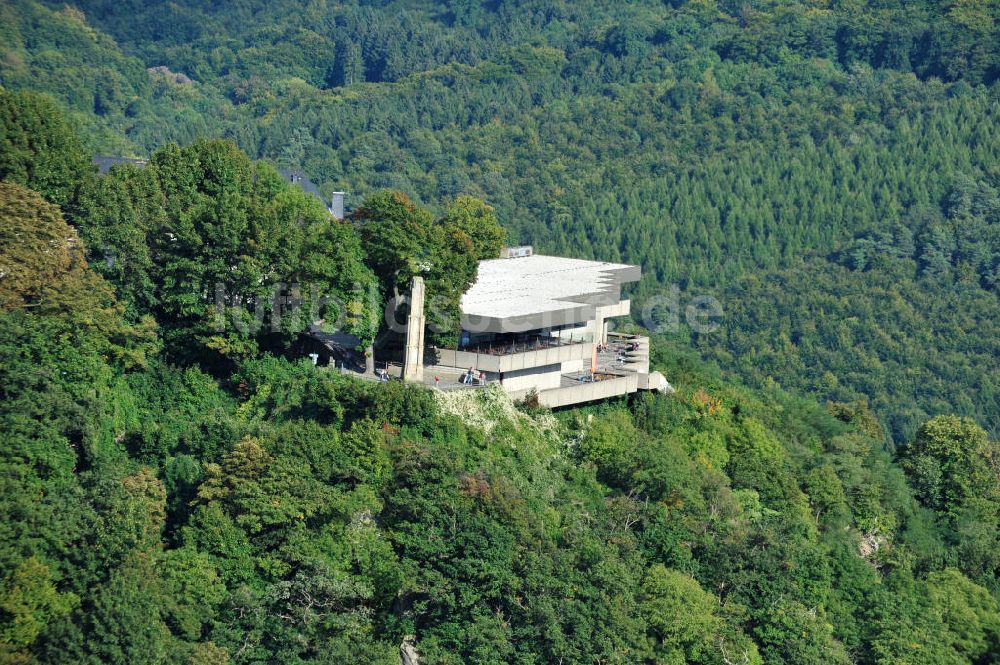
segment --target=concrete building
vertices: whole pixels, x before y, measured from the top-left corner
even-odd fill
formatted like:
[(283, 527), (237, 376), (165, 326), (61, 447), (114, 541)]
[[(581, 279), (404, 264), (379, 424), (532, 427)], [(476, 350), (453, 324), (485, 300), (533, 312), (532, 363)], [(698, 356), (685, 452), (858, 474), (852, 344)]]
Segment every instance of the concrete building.
[[(608, 319), (629, 315), (630, 301), (621, 299), (621, 285), (639, 280), (642, 271), (637, 266), (533, 254), (531, 247), (507, 248), (500, 259), (480, 261), (477, 281), (462, 298), (462, 330), (458, 349), (430, 349), (425, 356), (430, 364), (424, 371), (425, 383), (433, 377), (450, 377), (444, 387), (469, 387), (464, 378), (472, 368), (474, 376), (473, 386), (496, 381), (517, 398), (535, 390), (541, 405), (558, 407), (628, 394), (641, 390), (672, 390), (661, 374), (649, 371), (649, 338), (609, 332)], [(408, 351), (404, 364), (415, 362)]]

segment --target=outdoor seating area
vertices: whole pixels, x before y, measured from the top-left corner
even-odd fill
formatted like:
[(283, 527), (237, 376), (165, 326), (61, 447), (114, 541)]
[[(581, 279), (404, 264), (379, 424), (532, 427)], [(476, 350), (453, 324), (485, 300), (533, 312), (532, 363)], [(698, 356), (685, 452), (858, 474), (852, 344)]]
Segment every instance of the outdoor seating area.
[(565, 337), (534, 334), (536, 335), (504, 335), (490, 341), (477, 344), (470, 344), (459, 347), (461, 351), (486, 355), (499, 356), (511, 355), (540, 350), (588, 343), (581, 337), (574, 339), (572, 335)]
[(562, 385), (566, 387), (580, 384), (593, 383), (619, 378), (622, 376), (622, 373), (617, 373), (610, 371), (603, 371), (599, 370), (595, 372), (587, 370), (563, 375)]

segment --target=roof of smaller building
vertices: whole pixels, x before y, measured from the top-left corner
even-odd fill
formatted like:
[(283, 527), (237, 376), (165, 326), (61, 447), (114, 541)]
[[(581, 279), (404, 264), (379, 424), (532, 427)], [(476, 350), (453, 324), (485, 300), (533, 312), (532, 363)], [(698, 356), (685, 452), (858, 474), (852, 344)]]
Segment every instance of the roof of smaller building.
[(477, 328), (483, 330), (496, 330), (496, 323), (505, 320), (516, 320), (520, 328), (535, 323), (543, 324), (534, 327), (546, 327), (584, 320), (592, 316), (594, 306), (613, 304), (619, 302), (621, 284), (638, 280), (641, 274), (639, 266), (535, 254), (527, 257), (486, 260), (479, 262), (477, 281), (462, 298), (461, 305), (464, 323), (474, 320), (492, 320), (494, 325), (485, 322)]
[(306, 193), (316, 197), (326, 205), (326, 202), (319, 189), (301, 169), (292, 169), (278, 168), (279, 172), (287, 181), (298, 186)]
[(125, 164), (130, 164), (143, 169), (148, 163), (148, 159), (136, 158), (131, 158), (122, 156), (106, 155), (97, 155), (92, 158), (92, 162), (98, 169), (99, 174), (104, 175), (108, 173), (113, 166)]

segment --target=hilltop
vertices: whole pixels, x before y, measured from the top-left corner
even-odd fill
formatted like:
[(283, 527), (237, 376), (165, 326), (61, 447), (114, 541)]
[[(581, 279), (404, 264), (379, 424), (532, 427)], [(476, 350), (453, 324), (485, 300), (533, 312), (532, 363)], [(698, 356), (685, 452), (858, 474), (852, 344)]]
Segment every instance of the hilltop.
[[(995, 2), (641, 2), (627, 3), (573, 2), (436, 3), (407, 0), (379, 3), (247, 3), (234, 7), (206, 3), (80, 2), (72, 9), (19, 0), (6, 4), (0, 84), (50, 92), (75, 114), (99, 152), (145, 156), (169, 142), (228, 136), (247, 152), (308, 173), (324, 193), (347, 189), (350, 208), (381, 187), (399, 190), (438, 211), (460, 193), (489, 201), (513, 243), (533, 244), (541, 253), (641, 264), (647, 277), (635, 290), (638, 311), (677, 285), (687, 298), (714, 294), (732, 314), (720, 335), (698, 335), (652, 307), (654, 321), (756, 386), (772, 380), (825, 400), (867, 399), (899, 444), (912, 437), (921, 421), (945, 410), (971, 416), (998, 435), (998, 338), (997, 142), (998, 12)], [(165, 69), (192, 82), (148, 73)], [(795, 285), (823, 285), (797, 294)]]

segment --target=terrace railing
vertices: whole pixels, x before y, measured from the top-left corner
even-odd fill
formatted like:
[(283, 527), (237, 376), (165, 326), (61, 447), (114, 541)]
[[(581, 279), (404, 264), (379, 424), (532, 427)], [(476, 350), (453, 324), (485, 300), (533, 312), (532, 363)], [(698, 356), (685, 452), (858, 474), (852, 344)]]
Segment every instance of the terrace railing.
[(515, 338), (508, 341), (499, 340), (463, 346), (455, 350), (470, 353), (497, 356), (503, 356), (574, 345), (591, 344), (581, 339), (565, 338), (556, 336), (539, 335), (526, 338)]

